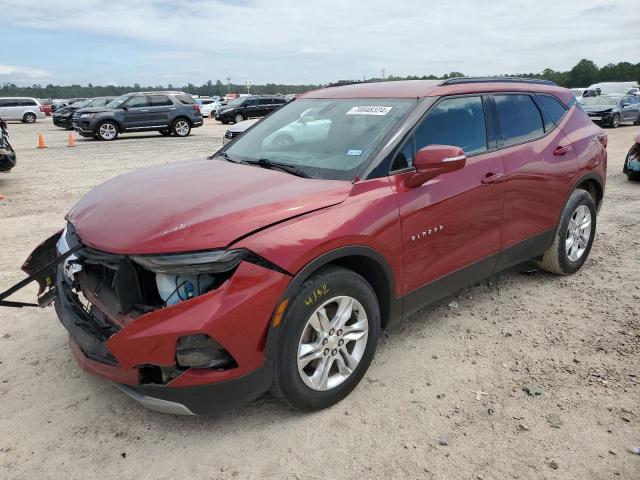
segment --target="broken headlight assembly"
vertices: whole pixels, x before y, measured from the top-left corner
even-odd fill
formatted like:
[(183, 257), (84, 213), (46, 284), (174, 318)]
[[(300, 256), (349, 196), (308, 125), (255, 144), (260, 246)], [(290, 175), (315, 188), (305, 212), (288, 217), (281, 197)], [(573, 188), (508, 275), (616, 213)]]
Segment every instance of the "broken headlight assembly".
[(246, 252), (243, 248), (233, 250), (215, 250), (203, 252), (161, 255), (131, 256), (132, 260), (144, 268), (154, 273), (159, 294), (165, 305), (170, 306), (203, 294), (219, 285), (232, 271), (239, 264)]

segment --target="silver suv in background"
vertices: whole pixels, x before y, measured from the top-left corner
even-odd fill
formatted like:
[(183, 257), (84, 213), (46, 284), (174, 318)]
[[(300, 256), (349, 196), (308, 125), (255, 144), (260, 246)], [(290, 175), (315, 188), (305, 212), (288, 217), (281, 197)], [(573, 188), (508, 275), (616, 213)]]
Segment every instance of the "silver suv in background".
[(34, 98), (24, 97), (4, 97), (0, 99), (0, 118), (6, 121), (9, 120), (19, 120), (25, 123), (34, 123), (38, 119), (42, 119), (46, 116), (43, 108), (38, 100)]

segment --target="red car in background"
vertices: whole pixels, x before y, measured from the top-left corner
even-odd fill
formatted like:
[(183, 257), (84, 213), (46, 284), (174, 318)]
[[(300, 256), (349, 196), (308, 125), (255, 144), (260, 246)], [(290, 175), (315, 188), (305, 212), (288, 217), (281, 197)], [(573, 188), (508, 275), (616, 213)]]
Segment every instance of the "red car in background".
[[(141, 403), (161, 411), (188, 414), (210, 413), (246, 402), (269, 390), (299, 409), (320, 409), (338, 402), (357, 386), (372, 361), (382, 328), (443, 297), (517, 263), (534, 260), (544, 269), (563, 276), (578, 271), (589, 255), (605, 186), (607, 137), (578, 106), (571, 91), (540, 80), (460, 78), (443, 81), (406, 81), (356, 84), (314, 91), (303, 95), (261, 120), (208, 159), (174, 163), (125, 174), (90, 191), (68, 214), (66, 228), (38, 246), (23, 268), (41, 283), (41, 305), (55, 301), (56, 313), (69, 332), (71, 349), (82, 369), (111, 381)], [(291, 141), (282, 141), (281, 131), (296, 132)]]

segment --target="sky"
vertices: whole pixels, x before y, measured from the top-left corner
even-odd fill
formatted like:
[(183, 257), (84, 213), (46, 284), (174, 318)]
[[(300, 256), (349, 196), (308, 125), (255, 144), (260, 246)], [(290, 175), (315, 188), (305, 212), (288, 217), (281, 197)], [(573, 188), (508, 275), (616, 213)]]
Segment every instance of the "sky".
[(380, 77), (384, 68), (386, 75), (440, 75), (454, 71), (470, 75), (540, 72), (546, 67), (566, 71), (584, 57), (601, 66), (622, 61), (640, 63), (640, 10), (637, 0), (536, 0), (493, 0), (487, 3), (474, 0), (182, 0), (114, 0), (106, 1), (90, 0), (1, 0), (0, 83), (33, 84), (155, 85), (199, 85), (209, 80), (239, 83), (249, 80), (254, 83), (319, 84), (340, 80)]

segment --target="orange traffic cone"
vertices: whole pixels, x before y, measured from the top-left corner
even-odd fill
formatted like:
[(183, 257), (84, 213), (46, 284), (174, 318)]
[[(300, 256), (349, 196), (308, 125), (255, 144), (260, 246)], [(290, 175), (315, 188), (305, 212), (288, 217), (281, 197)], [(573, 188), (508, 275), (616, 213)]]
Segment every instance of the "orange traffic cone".
[(68, 147), (73, 147), (75, 146), (75, 142), (74, 137), (72, 132), (69, 133), (68, 143)]
[(42, 149), (46, 148), (46, 146), (43, 135), (42, 134), (38, 134), (38, 143), (37, 147), (38, 149)]

